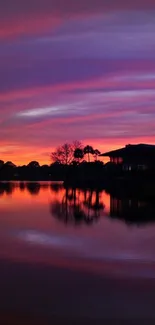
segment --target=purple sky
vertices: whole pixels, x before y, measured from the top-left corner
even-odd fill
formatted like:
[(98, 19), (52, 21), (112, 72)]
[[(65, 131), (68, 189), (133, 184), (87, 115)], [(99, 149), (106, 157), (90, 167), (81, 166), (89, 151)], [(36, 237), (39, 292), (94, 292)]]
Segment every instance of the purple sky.
[(122, 0), (85, 0), (81, 1), (67, 0), (33, 0), (29, 1), (11, 0), (1, 0), (0, 11), (0, 132), (0, 148), (1, 159), (14, 161), (16, 163), (26, 163), (33, 159), (48, 163), (50, 151), (57, 146), (67, 141), (80, 140), (85, 144), (90, 144), (103, 151), (121, 146), (127, 143), (136, 143), (140, 142), (155, 143), (155, 7), (155, 0), (131, 0), (128, 4)]

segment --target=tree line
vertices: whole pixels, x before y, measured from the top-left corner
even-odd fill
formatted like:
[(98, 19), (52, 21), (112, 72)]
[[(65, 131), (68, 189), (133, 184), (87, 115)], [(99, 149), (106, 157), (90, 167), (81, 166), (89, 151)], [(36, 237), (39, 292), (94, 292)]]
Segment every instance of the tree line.
[[(70, 165), (71, 164), (78, 164), (82, 162), (90, 162), (91, 160), (90, 156), (91, 157), (92, 156), (94, 161), (97, 161), (100, 154), (100, 152), (98, 149), (94, 149), (91, 145), (82, 146), (84, 145), (79, 141), (75, 141), (72, 143), (65, 143), (62, 145), (57, 147), (50, 155), (51, 163), (50, 165), (54, 164)], [(40, 165), (38, 161), (33, 160), (26, 165), (20, 166), (23, 167), (33, 168), (42, 167), (48, 167), (49, 165), (45, 164), (41, 166)], [(13, 162), (9, 161), (5, 162), (2, 160), (0, 160), (0, 168), (13, 168), (18, 167)]]
[(0, 160), (0, 180), (63, 180), (71, 178), (73, 179), (75, 175), (79, 174), (78, 178), (84, 178), (86, 174), (95, 175), (96, 169), (98, 173), (102, 164), (103, 167), (103, 162), (99, 161), (98, 157), (100, 154), (99, 150), (95, 149), (90, 145), (85, 146), (79, 141), (75, 141), (71, 143), (64, 143), (63, 145), (59, 146), (49, 155), (51, 163), (42, 165), (40, 165), (38, 161), (34, 160), (28, 163), (27, 165), (17, 166), (11, 161), (4, 162), (3, 160)]
[(55, 151), (51, 153), (51, 160), (55, 163), (66, 165), (74, 164), (78, 164), (83, 161), (86, 161), (84, 158), (87, 157), (87, 161), (88, 162), (90, 162), (90, 157), (93, 156), (94, 161), (97, 161), (99, 154), (100, 156), (100, 152), (98, 149), (94, 149), (93, 147), (89, 145), (83, 146), (83, 144), (79, 141), (75, 141), (72, 143), (66, 143), (58, 147), (57, 147)]

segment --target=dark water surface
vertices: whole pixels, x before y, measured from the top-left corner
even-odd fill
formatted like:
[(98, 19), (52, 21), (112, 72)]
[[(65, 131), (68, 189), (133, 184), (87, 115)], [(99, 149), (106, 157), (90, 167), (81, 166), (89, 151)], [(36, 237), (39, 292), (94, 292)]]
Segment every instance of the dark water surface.
[(107, 320), (132, 319), (140, 319), (140, 323), (145, 320), (155, 319), (155, 215), (154, 198), (118, 197), (102, 191), (71, 189), (66, 190), (61, 183), (35, 183), (20, 182), (16, 183), (4, 183), (0, 185), (0, 278), (1, 284), (0, 289), (0, 315), (1, 323), (12, 324), (44, 324), (48, 323), (56, 324), (60, 317), (60, 323), (74, 324), (76, 319), (78, 324), (95, 322), (102, 323), (103, 318)]

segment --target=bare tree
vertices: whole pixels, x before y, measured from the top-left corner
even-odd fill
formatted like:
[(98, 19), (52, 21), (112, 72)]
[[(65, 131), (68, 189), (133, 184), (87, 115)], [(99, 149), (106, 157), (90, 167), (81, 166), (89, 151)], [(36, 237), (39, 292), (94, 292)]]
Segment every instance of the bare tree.
[(63, 164), (67, 165), (71, 163), (73, 155), (73, 150), (72, 146), (68, 143), (66, 143), (61, 146), (57, 147), (55, 151), (51, 153), (51, 157), (52, 161), (56, 163)]
[(77, 148), (81, 148), (82, 146), (81, 142), (77, 141), (74, 141), (74, 142), (70, 144), (71, 143), (66, 143), (61, 146), (57, 147), (55, 151), (51, 153), (51, 158), (54, 163), (62, 164), (67, 165), (71, 164), (74, 159), (74, 153)]
[(76, 140), (74, 141), (73, 142), (73, 148), (74, 150), (79, 149), (83, 150), (83, 145), (81, 141)]

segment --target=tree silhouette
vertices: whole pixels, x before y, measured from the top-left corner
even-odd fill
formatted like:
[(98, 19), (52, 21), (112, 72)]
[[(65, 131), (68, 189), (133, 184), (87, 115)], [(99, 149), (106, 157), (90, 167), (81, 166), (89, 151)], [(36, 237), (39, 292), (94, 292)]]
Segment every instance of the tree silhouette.
[(40, 167), (39, 163), (36, 161), (32, 161), (26, 166), (32, 168), (36, 168)]
[(90, 161), (90, 154), (93, 155), (94, 154), (94, 150), (92, 146), (87, 145), (87, 146), (84, 147), (84, 155), (87, 154), (88, 160), (89, 163)]
[(93, 153), (95, 160), (96, 161), (97, 161), (97, 157), (101, 154), (99, 150), (97, 149), (94, 150), (94, 155)]
[(67, 143), (66, 143), (61, 146), (57, 148), (55, 152), (52, 152), (51, 157), (53, 161), (54, 162), (66, 165), (70, 164), (73, 158), (73, 148), (71, 144)]
[(81, 141), (76, 140), (72, 142), (74, 143), (72, 144), (73, 146), (74, 152), (76, 148), (77, 149), (78, 148), (83, 150), (83, 143), (82, 145)]
[(78, 160), (78, 164), (80, 161), (81, 160), (82, 160), (84, 156), (84, 153), (82, 149), (78, 148), (76, 148), (74, 152), (74, 158)]
[(66, 143), (61, 146), (57, 147), (55, 151), (51, 153), (51, 158), (53, 162), (54, 163), (67, 165), (71, 164), (74, 158), (74, 153), (77, 148), (81, 149), (82, 144), (78, 141), (74, 141), (74, 142), (70, 144), (71, 143)]
[(0, 160), (0, 168), (4, 166), (4, 161), (2, 160)]
[(4, 165), (7, 167), (11, 167), (12, 168), (16, 167), (16, 165), (10, 161), (7, 161)]

